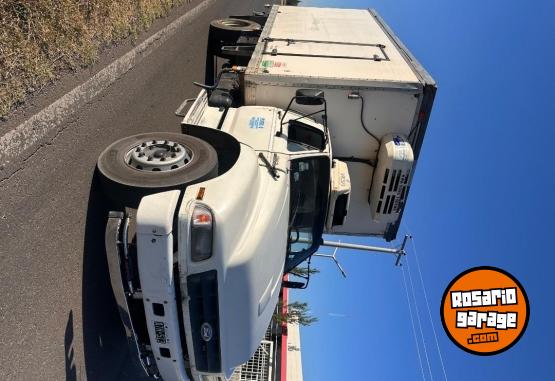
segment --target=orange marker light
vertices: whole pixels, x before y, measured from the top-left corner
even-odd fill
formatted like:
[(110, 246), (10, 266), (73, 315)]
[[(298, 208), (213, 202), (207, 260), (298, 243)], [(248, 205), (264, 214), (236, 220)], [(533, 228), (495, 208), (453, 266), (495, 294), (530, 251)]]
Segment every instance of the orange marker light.
[(196, 199), (198, 200), (202, 200), (204, 197), (205, 189), (204, 187), (200, 187), (198, 192), (197, 195)]

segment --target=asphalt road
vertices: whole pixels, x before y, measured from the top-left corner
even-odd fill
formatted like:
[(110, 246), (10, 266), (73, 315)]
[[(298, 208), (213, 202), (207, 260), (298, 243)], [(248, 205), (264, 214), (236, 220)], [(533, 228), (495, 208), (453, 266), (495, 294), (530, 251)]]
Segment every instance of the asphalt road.
[(68, 118), (57, 135), (23, 163), (19, 171), (0, 185), (0, 380), (137, 380), (146, 379), (134, 359), (130, 358), (110, 287), (103, 246), (103, 220), (106, 210), (93, 185), (93, 172), (98, 155), (112, 141), (128, 135), (150, 131), (179, 131), (179, 120), (172, 114), (182, 100), (198, 93), (190, 82), (203, 80), (205, 46), (209, 20), (233, 14), (249, 13), (254, 9), (263, 10), (263, 0), (217, 2), (181, 30), (93, 101)]

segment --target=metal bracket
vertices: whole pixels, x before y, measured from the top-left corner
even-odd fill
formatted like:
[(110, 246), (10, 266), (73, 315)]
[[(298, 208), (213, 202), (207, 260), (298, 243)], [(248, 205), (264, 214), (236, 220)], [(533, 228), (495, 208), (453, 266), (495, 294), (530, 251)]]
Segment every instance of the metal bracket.
[(412, 239), (412, 236), (406, 234), (401, 245), (398, 250), (397, 259), (395, 265), (396, 266), (400, 266), (402, 265), (400, 262), (402, 257), (406, 255), (405, 247), (406, 243), (409, 238)]
[(192, 102), (196, 100), (196, 98), (188, 98), (183, 101), (175, 112), (174, 114), (179, 117), (185, 117), (185, 113), (184, 115), (183, 110), (187, 105), (187, 104)]
[[(386, 46), (382, 44), (374, 44), (350, 42), (332, 41), (307, 40), (303, 39), (274, 38), (267, 37), (261, 40), (264, 42), (263, 54), (275, 56), (279, 55), (286, 56), (317, 57), (330, 58), (364, 60), (369, 60), (378, 62), (383, 61), (391, 61), (385, 50)], [(381, 57), (375, 54), (371, 57), (363, 56), (354, 56), (332, 55), (318, 54), (296, 53), (279, 53), (277, 49), (274, 48), (270, 51), (268, 51), (268, 43), (273, 41), (286, 42), (288, 46), (295, 43), (333, 44), (338, 45), (358, 47), (360, 46), (365, 47), (375, 47), (379, 49), (383, 57)]]
[(226, 45), (221, 47), (221, 52), (224, 53), (232, 54), (238, 56), (242, 56), (246, 57), (251, 56), (255, 48), (255, 45)]
[[(413, 237), (409, 235), (405, 235), (402, 244), (397, 248), (387, 248), (367, 245), (344, 243), (332, 241), (322, 241), (321, 246), (326, 246), (330, 247), (351, 249), (365, 251), (380, 253), (391, 254), (396, 256), (395, 266), (400, 266), (402, 265), (401, 261), (402, 257), (406, 255), (405, 247), (408, 239)], [(316, 256), (323, 256), (332, 257), (336, 262), (340, 266), (335, 258), (335, 251), (333, 255), (325, 255), (319, 254)], [(298, 242), (304, 242), (301, 238)]]
[(338, 248), (336, 247), (332, 255), (326, 254), (317, 254), (319, 253), (313, 254), (313, 256), (329, 258), (333, 260), (344, 278), (348, 278), (347, 277), (346, 273), (336, 258), (336, 255)]

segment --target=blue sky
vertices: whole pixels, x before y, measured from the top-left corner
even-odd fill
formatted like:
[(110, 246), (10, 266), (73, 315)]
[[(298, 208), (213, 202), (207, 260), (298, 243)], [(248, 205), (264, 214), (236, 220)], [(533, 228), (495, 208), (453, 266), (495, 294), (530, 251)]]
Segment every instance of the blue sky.
[[(555, 302), (549, 281), (555, 277), (552, 238), (555, 232), (553, 195), (555, 170), (552, 157), (555, 99), (554, 73), (555, 7), (552, 2), (474, 0), (408, 1), (306, 0), (302, 5), (337, 6), (349, 8), (375, 8), (435, 79), (439, 88), (404, 218), (404, 228), (413, 233), (433, 319), (449, 380), (555, 380), (555, 362), (552, 356), (554, 335), (550, 316), (555, 310), (547, 304)], [(304, 380), (422, 380), (401, 269), (394, 267), (392, 257), (344, 251), (337, 254), (348, 275), (344, 281), (333, 263), (322, 259), (312, 261), (323, 272), (313, 277), (308, 290), (293, 292), (293, 298), (308, 301), (319, 322), (301, 330)], [(527, 331), (518, 344), (502, 354), (488, 357), (473, 356), (457, 348), (445, 335), (439, 317), (439, 306), (444, 289), (455, 276), (468, 268), (481, 265), (501, 267), (518, 278), (527, 291), (531, 306), (531, 317)], [(414, 285), (433, 380), (444, 380), (419, 280), (414, 251), (409, 247), (408, 264)], [(431, 379), (420, 339), (425, 380)], [(345, 241), (379, 244), (376, 240), (350, 238)]]

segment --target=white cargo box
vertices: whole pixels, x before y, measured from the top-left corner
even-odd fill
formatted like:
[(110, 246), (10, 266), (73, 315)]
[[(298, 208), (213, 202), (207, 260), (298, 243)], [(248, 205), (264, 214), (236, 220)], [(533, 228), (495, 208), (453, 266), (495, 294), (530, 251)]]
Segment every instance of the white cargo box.
[[(286, 108), (298, 88), (315, 88), (324, 90), (328, 113), (328, 124), (332, 138), (333, 157), (348, 162), (352, 193), (348, 214), (344, 225), (335, 227), (329, 232), (337, 234), (358, 234), (382, 236), (388, 240), (395, 239), (405, 203), (400, 204), (396, 221), (376, 221), (370, 207), (370, 190), (380, 144), (363, 129), (361, 115), (368, 130), (380, 140), (387, 135), (405, 136), (412, 147), (416, 164), (436, 89), (433, 80), (373, 10), (363, 10), (278, 6), (273, 6), (245, 74), (245, 104), (250, 105), (269, 105)], [(295, 109), (308, 112), (315, 111), (305, 106), (293, 105)]]

